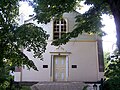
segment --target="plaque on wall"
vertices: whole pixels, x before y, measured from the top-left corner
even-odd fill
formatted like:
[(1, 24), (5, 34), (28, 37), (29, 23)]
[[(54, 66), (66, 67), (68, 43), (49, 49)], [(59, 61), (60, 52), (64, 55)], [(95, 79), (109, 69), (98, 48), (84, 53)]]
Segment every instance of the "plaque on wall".
[(77, 68), (77, 65), (72, 65), (72, 68)]
[(43, 65), (43, 68), (48, 68), (48, 65)]

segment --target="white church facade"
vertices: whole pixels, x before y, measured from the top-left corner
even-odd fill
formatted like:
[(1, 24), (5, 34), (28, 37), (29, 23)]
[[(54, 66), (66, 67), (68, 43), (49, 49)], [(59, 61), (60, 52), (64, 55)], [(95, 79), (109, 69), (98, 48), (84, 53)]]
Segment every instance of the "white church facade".
[(56, 39), (61, 37), (63, 33), (70, 32), (74, 29), (75, 21), (75, 17), (80, 13), (74, 12), (70, 12), (72, 13), (64, 13), (63, 15), (63, 19), (57, 20), (51, 20), (51, 22), (45, 25), (40, 24), (42, 25), (40, 26), (44, 28), (50, 35), (49, 39), (47, 42), (48, 44), (46, 48), (46, 52), (43, 55), (43, 61), (33, 57), (32, 53), (25, 50), (22, 51), (27, 55), (29, 59), (33, 60), (39, 71), (36, 71), (32, 69), (28, 70), (26, 67), (19, 70), (15, 72), (15, 76), (14, 80), (16, 81), (23, 82), (35, 82), (50, 81), (54, 82), (55, 81), (82, 81), (87, 82), (87, 81), (91, 82), (94, 81), (98, 81), (102, 78), (104, 77), (104, 63), (103, 59), (102, 42), (101, 38), (96, 35), (89, 35), (85, 33), (84, 33), (76, 38), (71, 39), (66, 45), (55, 46), (51, 45), (52, 41)]

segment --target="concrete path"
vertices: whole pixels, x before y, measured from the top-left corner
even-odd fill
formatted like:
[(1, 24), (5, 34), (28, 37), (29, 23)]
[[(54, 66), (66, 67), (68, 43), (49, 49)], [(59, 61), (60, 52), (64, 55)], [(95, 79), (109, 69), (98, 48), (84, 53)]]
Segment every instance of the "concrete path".
[(37, 84), (36, 84), (32, 86), (31, 85), (31, 90), (82, 90), (82, 89), (84, 85), (82, 82), (41, 82)]

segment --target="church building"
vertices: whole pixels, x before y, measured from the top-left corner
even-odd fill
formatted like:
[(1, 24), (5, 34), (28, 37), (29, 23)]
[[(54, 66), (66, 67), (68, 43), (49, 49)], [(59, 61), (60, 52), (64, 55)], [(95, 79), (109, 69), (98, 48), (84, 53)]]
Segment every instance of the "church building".
[[(14, 80), (16, 81), (23, 82), (34, 82), (51, 81), (53, 82), (58, 81), (56, 82), (63, 81), (75, 81), (90, 82), (102, 80), (100, 79), (104, 77), (104, 63), (103, 58), (102, 41), (101, 37), (100, 37), (97, 35), (90, 35), (86, 33), (84, 33), (76, 38), (70, 39), (70, 40), (67, 44), (58, 46), (51, 45), (52, 41), (61, 37), (64, 33), (70, 32), (74, 29), (75, 21), (75, 17), (80, 14), (79, 13), (75, 11), (74, 11), (70, 13), (64, 13), (62, 19), (58, 19), (52, 20), (47, 24), (40, 24), (41, 27), (43, 27), (43, 29), (47, 31), (47, 32), (50, 36), (47, 42), (48, 43), (46, 49), (45, 53), (43, 53), (43, 61), (33, 57), (33, 56), (32, 52), (27, 52), (29, 51), (23, 50), (23, 51), (28, 57), (31, 61), (32, 59), (39, 71), (36, 71), (32, 69), (28, 70), (27, 67), (23, 68), (20, 69), (15, 71), (15, 76)], [(33, 21), (28, 21), (31, 22)]]

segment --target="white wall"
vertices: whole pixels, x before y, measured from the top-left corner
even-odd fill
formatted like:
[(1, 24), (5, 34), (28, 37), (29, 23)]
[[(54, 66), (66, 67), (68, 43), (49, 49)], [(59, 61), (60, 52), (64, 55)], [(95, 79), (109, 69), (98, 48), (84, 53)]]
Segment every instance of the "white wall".
[[(65, 49), (64, 50), (72, 53), (69, 56), (69, 74), (68, 81), (96, 81), (100, 79), (104, 75), (101, 73), (99, 73), (98, 68), (97, 46), (96, 42), (98, 38), (96, 37), (98, 36), (94, 35), (82, 34), (84, 35), (79, 35), (79, 37), (72, 39), (65, 45), (60, 46)], [(39, 71), (35, 71), (31, 69), (30, 71), (26, 69), (26, 68), (22, 70), (22, 76), (21, 80), (24, 81), (50, 81), (51, 59), (51, 53), (49, 52), (53, 52), (57, 50), (55, 49), (58, 47), (52, 46), (51, 47), (51, 43), (53, 38), (53, 33), (52, 35), (53, 29), (53, 23), (51, 20), (51, 22), (45, 25), (41, 25), (50, 35), (48, 42), (47, 48), (45, 53), (43, 55), (44, 59), (45, 60), (41, 61), (35, 58), (33, 58), (32, 53), (28, 52), (25, 49), (24, 52), (28, 57), (29, 59), (33, 60), (35, 64), (38, 68)], [(66, 13), (62, 16), (69, 21), (67, 21), (68, 25), (68, 31), (72, 31), (74, 27), (75, 23), (75, 19), (73, 18), (79, 13), (75, 12), (73, 13), (69, 13), (71, 14)], [(71, 68), (71, 65), (77, 65), (77, 68)], [(43, 68), (43, 65), (48, 65), (48, 68)]]
[[(98, 65), (96, 51), (96, 42), (70, 42), (68, 43), (67, 44), (62, 46), (65, 50), (65, 51), (70, 52), (72, 53), (69, 55), (69, 76), (68, 81), (97, 81), (99, 77), (98, 76)], [(50, 71), (51, 63), (50, 65), (51, 60), (51, 56), (50, 52), (55, 50), (56, 49), (55, 47), (50, 45), (51, 44), (48, 44), (46, 52), (44, 55), (44, 59), (43, 61), (37, 60), (35, 60), (35, 59), (31, 57), (34, 61), (36, 66), (38, 67), (39, 71), (40, 72), (36, 71), (32, 71), (34, 70), (28, 71), (24, 69), (22, 73), (23, 73), (22, 76), (22, 80), (25, 81), (50, 81)], [(71, 68), (71, 65), (77, 65), (77, 68)], [(48, 68), (43, 68), (43, 65), (48, 65)], [(25, 52), (28, 56), (33, 56), (29, 54), (26, 52)]]
[[(76, 42), (73, 46), (71, 42), (71, 49), (72, 47), (71, 51), (72, 53), (69, 58), (69, 80), (72, 81), (97, 81), (98, 74), (97, 73), (98, 69), (97, 68), (97, 63), (96, 48), (96, 42)], [(71, 68), (71, 65), (77, 65), (77, 68)]]

